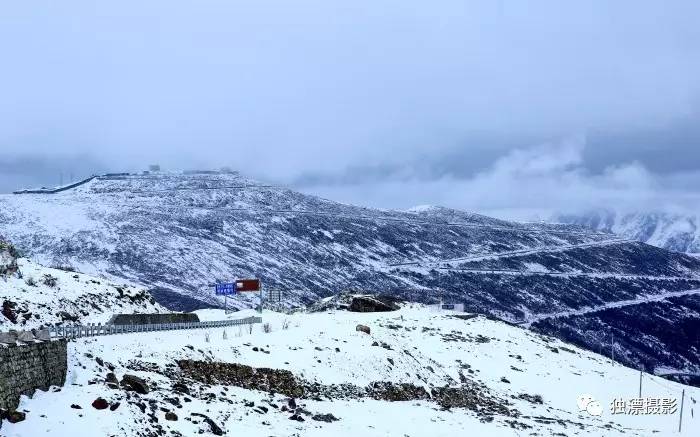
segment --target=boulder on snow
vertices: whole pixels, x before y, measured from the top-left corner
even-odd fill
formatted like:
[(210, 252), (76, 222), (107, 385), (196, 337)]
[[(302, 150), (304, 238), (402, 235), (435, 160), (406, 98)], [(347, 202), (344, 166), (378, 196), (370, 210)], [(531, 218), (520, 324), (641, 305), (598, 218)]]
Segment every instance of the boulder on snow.
[(100, 397), (98, 397), (98, 398), (94, 400), (92, 404), (93, 408), (97, 409), (98, 410), (103, 410), (108, 408), (109, 407), (109, 403), (104, 399)]
[(224, 435), (223, 431), (212, 419), (205, 415), (200, 413), (191, 413), (191, 416), (195, 416), (200, 417), (209, 425), (211, 433), (218, 436)]
[(24, 421), (26, 418), (26, 414), (23, 412), (15, 411), (11, 411), (13, 412), (8, 412), (6, 415), (7, 421), (10, 423), (18, 423)]
[(121, 381), (121, 385), (136, 392), (140, 394), (146, 394), (150, 391), (148, 385), (145, 380), (134, 375), (125, 374)]
[(356, 331), (363, 332), (367, 334), (370, 334), (370, 329), (368, 326), (360, 324), (359, 323), (356, 327)]
[(105, 378), (105, 382), (109, 384), (119, 385), (119, 382), (116, 376), (113, 372), (108, 372)]
[(377, 296), (371, 296), (364, 295), (360, 296), (353, 296), (348, 309), (353, 312), (385, 312), (398, 310), (398, 306), (391, 300)]
[(316, 414), (312, 416), (312, 420), (319, 421), (329, 423), (340, 420), (337, 418), (332, 414), (328, 413), (329, 414)]

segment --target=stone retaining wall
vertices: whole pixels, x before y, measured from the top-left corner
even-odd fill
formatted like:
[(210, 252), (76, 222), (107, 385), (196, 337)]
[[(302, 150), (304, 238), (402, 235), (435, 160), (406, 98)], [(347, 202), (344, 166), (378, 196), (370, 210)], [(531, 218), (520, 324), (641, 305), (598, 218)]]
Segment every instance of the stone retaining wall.
[(20, 395), (32, 395), (36, 389), (47, 390), (51, 386), (61, 386), (65, 383), (67, 368), (67, 342), (63, 340), (56, 340), (16, 345), (18, 344), (4, 345), (0, 344), (0, 409), (12, 411), (18, 406)]

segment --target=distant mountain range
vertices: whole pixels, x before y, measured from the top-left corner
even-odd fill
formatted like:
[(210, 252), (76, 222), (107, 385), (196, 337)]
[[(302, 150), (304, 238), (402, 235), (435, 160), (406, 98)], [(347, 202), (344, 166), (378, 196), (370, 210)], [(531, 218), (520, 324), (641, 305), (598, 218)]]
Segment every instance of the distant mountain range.
[[(231, 173), (208, 172), (183, 174), (104, 175), (62, 192), (7, 195), (0, 196), (0, 234), (6, 235), (24, 255), (48, 265), (71, 266), (82, 272), (121, 278), (148, 288), (160, 303), (171, 308), (188, 310), (205, 306), (221, 306), (224, 300), (214, 295), (214, 282), (247, 277), (261, 277), (265, 290), (279, 290), (286, 305), (301, 305), (348, 289), (387, 293), (414, 301), (464, 303), (468, 311), (479, 312), (562, 338), (607, 354), (631, 366), (689, 375), (700, 374), (700, 259), (578, 225), (564, 224), (522, 224), (446, 208), (428, 206), (405, 211), (378, 210), (342, 204), (259, 182)], [(241, 309), (255, 304), (257, 296), (249, 295), (229, 299), (230, 304)]]
[(686, 214), (662, 212), (630, 212), (624, 213), (606, 209), (600, 209), (580, 214), (560, 214), (555, 216), (553, 221), (587, 227), (594, 230), (614, 233), (621, 236), (670, 250), (700, 255), (700, 216), (695, 214)]

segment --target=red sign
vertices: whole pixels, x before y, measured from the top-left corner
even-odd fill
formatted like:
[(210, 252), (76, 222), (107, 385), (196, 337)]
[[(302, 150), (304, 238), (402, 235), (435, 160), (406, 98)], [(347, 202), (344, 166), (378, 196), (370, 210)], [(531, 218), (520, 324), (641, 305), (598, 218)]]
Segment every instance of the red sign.
[(242, 279), (235, 281), (236, 292), (253, 292), (260, 291), (260, 279)]

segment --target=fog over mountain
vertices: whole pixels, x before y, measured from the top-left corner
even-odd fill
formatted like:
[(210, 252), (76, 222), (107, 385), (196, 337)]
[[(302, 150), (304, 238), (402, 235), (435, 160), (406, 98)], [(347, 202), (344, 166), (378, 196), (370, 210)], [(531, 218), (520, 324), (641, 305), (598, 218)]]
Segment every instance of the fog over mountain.
[(257, 178), (350, 203), (399, 209), (427, 203), (478, 211), (537, 210), (628, 203), (643, 210), (649, 204), (687, 207), (696, 203), (700, 156), (700, 35), (695, 18), (700, 14), (698, 2), (682, 1), (667, 4), (634, 1), (566, 3), (538, 1), (525, 4), (493, 2), (355, 2), (347, 4), (306, 0), (292, 4), (212, 1), (201, 4), (126, 1), (98, 7), (90, 1), (74, 0), (56, 6), (50, 2), (6, 4), (0, 19), (0, 47), (6, 67), (0, 73), (0, 192), (8, 192), (21, 186), (50, 185), (98, 172), (140, 170), (152, 162), (169, 169), (232, 167)]

